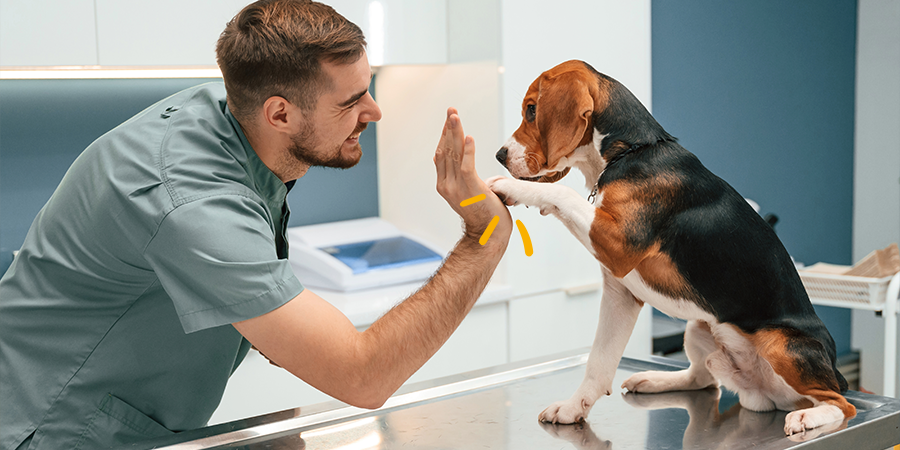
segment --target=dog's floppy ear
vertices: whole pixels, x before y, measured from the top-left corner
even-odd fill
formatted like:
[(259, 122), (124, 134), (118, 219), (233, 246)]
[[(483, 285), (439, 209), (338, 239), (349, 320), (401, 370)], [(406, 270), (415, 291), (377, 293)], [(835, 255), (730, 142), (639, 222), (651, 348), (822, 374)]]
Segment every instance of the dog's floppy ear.
[(536, 117), (537, 126), (541, 136), (542, 146), (546, 154), (548, 168), (552, 169), (561, 159), (575, 149), (584, 138), (590, 124), (594, 105), (594, 98), (591, 88), (598, 89), (582, 72), (570, 71), (545, 79), (541, 84), (540, 99), (537, 106)]

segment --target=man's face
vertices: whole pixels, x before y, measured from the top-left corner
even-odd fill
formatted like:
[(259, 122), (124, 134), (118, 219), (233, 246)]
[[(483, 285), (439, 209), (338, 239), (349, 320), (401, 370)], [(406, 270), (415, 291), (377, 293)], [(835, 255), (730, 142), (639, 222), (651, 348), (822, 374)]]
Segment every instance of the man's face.
[(310, 112), (305, 113), (308, 120), (304, 121), (303, 129), (292, 137), (291, 155), (299, 162), (305, 165), (341, 168), (348, 168), (357, 164), (362, 156), (362, 152), (359, 142), (360, 133), (366, 128), (368, 122), (374, 122), (380, 120), (382, 114), (380, 109), (368, 91), (372, 75), (366, 55), (364, 54), (354, 63), (345, 65), (323, 62), (322, 67), (325, 74), (331, 81)]

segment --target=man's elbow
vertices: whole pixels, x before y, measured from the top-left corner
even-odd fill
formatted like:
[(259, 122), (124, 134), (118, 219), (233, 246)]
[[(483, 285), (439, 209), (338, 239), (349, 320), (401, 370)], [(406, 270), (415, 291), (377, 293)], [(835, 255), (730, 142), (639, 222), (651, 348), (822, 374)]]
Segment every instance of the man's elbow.
[(400, 385), (384, 377), (372, 374), (376, 372), (369, 370), (343, 372), (347, 375), (338, 383), (340, 387), (333, 392), (326, 392), (339, 400), (352, 406), (367, 409), (377, 409), (383, 406), (392, 395), (399, 389)]
[(361, 401), (349, 403), (352, 406), (365, 409), (373, 410), (381, 408), (386, 402), (390, 397), (361, 399)]
[(380, 408), (386, 403), (393, 393), (393, 391), (388, 392), (387, 390), (374, 388), (370, 385), (356, 390), (348, 395), (342, 401), (352, 406), (372, 410)]

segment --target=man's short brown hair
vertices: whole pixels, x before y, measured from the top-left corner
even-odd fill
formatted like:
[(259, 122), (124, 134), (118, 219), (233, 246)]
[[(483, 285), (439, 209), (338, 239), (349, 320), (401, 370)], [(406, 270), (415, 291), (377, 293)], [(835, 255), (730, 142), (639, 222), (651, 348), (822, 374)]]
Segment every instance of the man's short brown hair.
[(366, 40), (360, 28), (339, 14), (330, 6), (308, 0), (260, 0), (247, 6), (230, 21), (220, 36), (216, 47), (217, 61), (223, 75), (230, 109), (238, 120), (250, 119), (254, 111), (272, 96), (280, 96), (305, 110), (313, 109), (319, 94), (329, 83), (321, 68), (322, 61), (344, 64), (355, 63), (365, 50)]

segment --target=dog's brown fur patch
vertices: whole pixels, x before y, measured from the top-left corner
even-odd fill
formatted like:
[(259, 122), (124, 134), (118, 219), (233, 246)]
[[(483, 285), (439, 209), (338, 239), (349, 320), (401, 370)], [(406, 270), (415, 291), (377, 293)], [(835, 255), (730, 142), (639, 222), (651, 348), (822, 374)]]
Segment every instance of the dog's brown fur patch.
[[(833, 374), (803, 370), (800, 364), (802, 358), (810, 358), (812, 355), (798, 355), (790, 349), (789, 344), (797, 340), (797, 336), (789, 336), (788, 331), (781, 329), (763, 329), (746, 336), (754, 344), (760, 355), (770, 363), (776, 374), (780, 375), (798, 394), (811, 397), (820, 402), (834, 405), (838, 407), (846, 417), (854, 417), (857, 409), (845, 399), (839, 392), (838, 383)], [(829, 367), (830, 363), (822, 357), (823, 361), (818, 362), (820, 367)]]

